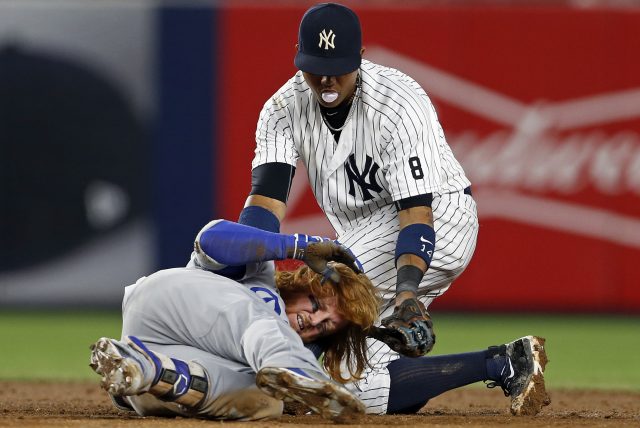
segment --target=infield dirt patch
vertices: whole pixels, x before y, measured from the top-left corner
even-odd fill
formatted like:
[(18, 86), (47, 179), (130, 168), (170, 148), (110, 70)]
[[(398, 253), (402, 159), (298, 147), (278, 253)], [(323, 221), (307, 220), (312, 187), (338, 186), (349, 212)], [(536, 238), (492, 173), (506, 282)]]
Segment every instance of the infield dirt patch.
[[(513, 417), (508, 410), (508, 399), (503, 396), (501, 391), (475, 388), (465, 388), (448, 392), (432, 400), (418, 415), (406, 415), (366, 416), (350, 426), (359, 427), (380, 427), (394, 425), (409, 427), (493, 426), (554, 427), (576, 426), (605, 427), (640, 427), (640, 393), (621, 392), (550, 390), (552, 404), (535, 417)], [(0, 382), (0, 426), (41, 427), (161, 427), (184, 428), (227, 425), (248, 426), (252, 428), (283, 427), (332, 425), (332, 423), (314, 415), (296, 416), (284, 416), (277, 420), (261, 422), (227, 422), (180, 418), (170, 419), (148, 417), (144, 418), (115, 409), (106, 395), (96, 383)]]

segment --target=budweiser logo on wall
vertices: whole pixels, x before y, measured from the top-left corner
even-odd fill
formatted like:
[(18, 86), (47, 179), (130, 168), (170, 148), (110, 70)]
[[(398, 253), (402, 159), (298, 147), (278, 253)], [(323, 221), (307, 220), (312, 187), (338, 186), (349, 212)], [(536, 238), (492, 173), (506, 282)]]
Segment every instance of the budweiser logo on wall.
[(495, 130), (481, 133), (472, 129), (459, 129), (453, 132), (444, 125), (449, 143), (472, 180), (480, 207), (480, 217), (498, 217), (592, 237), (640, 249), (640, 137), (637, 124), (633, 128), (629, 123), (640, 118), (640, 87), (547, 104), (543, 100), (528, 104), (379, 46), (372, 46), (366, 53), (375, 62), (392, 65), (416, 79), (437, 103), (445, 103), (495, 124)]

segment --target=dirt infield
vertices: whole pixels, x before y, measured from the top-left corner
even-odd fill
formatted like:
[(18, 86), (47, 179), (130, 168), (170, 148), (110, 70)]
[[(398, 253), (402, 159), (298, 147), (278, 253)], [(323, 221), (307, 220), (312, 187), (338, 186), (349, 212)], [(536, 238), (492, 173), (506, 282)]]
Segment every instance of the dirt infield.
[[(640, 393), (551, 390), (552, 404), (535, 417), (512, 417), (508, 411), (508, 401), (499, 390), (488, 390), (477, 388), (467, 388), (449, 392), (431, 401), (418, 415), (402, 416), (367, 416), (350, 426), (375, 427), (398, 425), (407, 427), (420, 426), (438, 427), (443, 426), (485, 426), (512, 425), (530, 427), (598, 426), (635, 427), (640, 426)], [(225, 422), (178, 418), (174, 419), (144, 418), (117, 410), (96, 383), (33, 383), (0, 382), (0, 426), (41, 427), (163, 427), (186, 428), (230, 424)], [(255, 428), (304, 426), (308, 427), (332, 424), (316, 416), (285, 416), (275, 421), (244, 423), (234, 423), (234, 425)]]

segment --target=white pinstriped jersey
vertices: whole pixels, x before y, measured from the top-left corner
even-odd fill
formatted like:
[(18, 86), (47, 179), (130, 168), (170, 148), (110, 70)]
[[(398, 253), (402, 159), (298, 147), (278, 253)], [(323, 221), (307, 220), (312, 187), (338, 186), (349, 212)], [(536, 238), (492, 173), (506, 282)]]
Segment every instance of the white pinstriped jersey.
[[(366, 273), (383, 295), (382, 318), (392, 313), (396, 286), (395, 247), (400, 227), (394, 201), (427, 193), (433, 193), (432, 206), (436, 239), (432, 262), (419, 287), (418, 298), (428, 307), (434, 298), (445, 292), (453, 281), (468, 265), (475, 249), (478, 227), (475, 200), (462, 191), (471, 184), (447, 143), (433, 106), (424, 90), (410, 77), (394, 69), (363, 61), (360, 70), (361, 87), (359, 96), (354, 100), (353, 113), (348, 119), (337, 143), (324, 121), (318, 104), (300, 72), (293, 76), (262, 108), (256, 133), (256, 154), (252, 164), (253, 168), (266, 163), (279, 162), (295, 166), (299, 158), (306, 165), (309, 181), (317, 201), (336, 231), (339, 240), (353, 251), (363, 265)], [(389, 388), (388, 363), (399, 356), (381, 342), (370, 339), (368, 353), (371, 366), (354, 390), (367, 407), (367, 413), (386, 413)]]
[(377, 210), (398, 200), (427, 193), (439, 194), (460, 191), (470, 184), (448, 146), (434, 108), (423, 89), (410, 77), (394, 69), (363, 61), (361, 68), (361, 95), (354, 103), (355, 111), (342, 131), (338, 144), (323, 121), (318, 104), (300, 72), (288, 81), (265, 105), (260, 115), (256, 134), (257, 148), (252, 167), (271, 162), (281, 162), (295, 166), (298, 159), (302, 160), (308, 170), (308, 177), (317, 201), (339, 236), (368, 217)]

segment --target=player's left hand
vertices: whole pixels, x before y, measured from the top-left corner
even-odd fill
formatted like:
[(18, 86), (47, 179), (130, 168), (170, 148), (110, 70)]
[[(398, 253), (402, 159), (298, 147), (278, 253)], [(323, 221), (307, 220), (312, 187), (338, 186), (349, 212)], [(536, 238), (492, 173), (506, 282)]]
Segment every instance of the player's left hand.
[(390, 348), (403, 355), (410, 357), (416, 357), (423, 356), (433, 349), (435, 342), (435, 335), (433, 331), (433, 323), (423, 304), (415, 298), (411, 298), (403, 301), (400, 305), (395, 307), (393, 314), (383, 319), (382, 322), (383, 327), (370, 327), (368, 335), (387, 344)]

